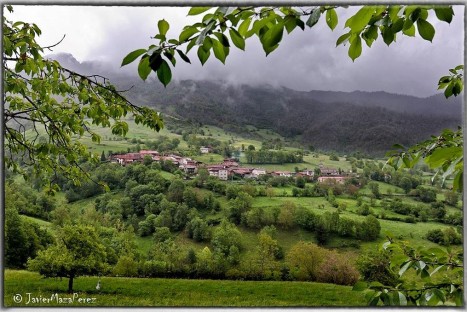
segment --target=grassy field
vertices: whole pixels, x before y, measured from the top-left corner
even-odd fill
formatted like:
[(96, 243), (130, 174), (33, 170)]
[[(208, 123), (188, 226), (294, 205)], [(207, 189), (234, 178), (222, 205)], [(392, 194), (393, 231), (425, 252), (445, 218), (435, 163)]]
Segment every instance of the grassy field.
[[(352, 291), (350, 286), (340, 286), (331, 284), (304, 282), (271, 282), (166, 279), (101, 277), (101, 291), (95, 289), (98, 277), (80, 277), (75, 280), (74, 285), (75, 294), (66, 294), (68, 279), (42, 279), (39, 274), (25, 271), (5, 270), (4, 291), (4, 303), (5, 307), (32, 306), (74, 306), (87, 307), (112, 306), (143, 306), (166, 307), (197, 307), (201, 306), (224, 307), (272, 307), (277, 306), (300, 307), (329, 307), (366, 306), (362, 293)], [(61, 298), (75, 298), (74, 303), (57, 303), (57, 299), (42, 303), (33, 303), (29, 297), (50, 299), (55, 294)], [(84, 299), (89, 298), (93, 303), (78, 302), (79, 298)], [(20, 303), (18, 294), (23, 298)]]

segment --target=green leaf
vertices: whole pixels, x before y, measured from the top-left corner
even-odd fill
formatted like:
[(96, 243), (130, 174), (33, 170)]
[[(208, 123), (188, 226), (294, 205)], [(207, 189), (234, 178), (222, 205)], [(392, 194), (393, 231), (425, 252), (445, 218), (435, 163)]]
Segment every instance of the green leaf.
[(432, 154), (426, 157), (425, 161), (432, 169), (435, 168), (441, 167), (445, 162), (451, 160), (451, 159), (455, 159), (462, 155), (463, 149), (462, 147), (456, 146), (450, 146), (452, 147), (447, 147), (439, 148), (432, 152)]
[(146, 80), (151, 71), (151, 68), (149, 62), (149, 56), (148, 58), (146, 54), (140, 61), (138, 67), (138, 73), (140, 77), (142, 80)]
[(303, 30), (305, 29), (305, 24), (301, 19), (297, 18), (296, 20), (297, 26)]
[(251, 18), (249, 17), (242, 22), (238, 28), (238, 32), (242, 37), (246, 37), (245, 36), (248, 31), (248, 27), (249, 28), (251, 22)]
[(453, 95), (456, 96), (460, 94), (462, 92), (463, 88), (463, 83), (461, 79), (454, 79), (456, 80), (452, 82), (454, 85), (452, 91)]
[(209, 51), (212, 47), (213, 46), (213, 42), (211, 38), (210, 37), (206, 37), (202, 45), (201, 44), (202, 48), (206, 51)]
[(464, 296), (464, 294), (461, 288), (460, 288), (456, 291), (455, 296), (455, 300), (456, 306), (463, 306)]
[(369, 287), (373, 289), (374, 288), (378, 288), (376, 289), (383, 288), (384, 288), (384, 285), (381, 283), (377, 281), (374, 281), (370, 283)]
[(241, 35), (235, 29), (231, 28), (229, 31), (230, 37), (234, 45), (238, 48), (242, 50), (246, 49), (245, 48), (245, 41)]
[(388, 46), (394, 41), (395, 37), (394, 33), (390, 27), (384, 27), (382, 32), (383, 40)]
[(430, 277), (430, 276), (429, 272), (425, 269), (423, 269), (420, 271), (420, 275), (422, 279), (426, 279), (426, 278)]
[(336, 42), (336, 47), (341, 44), (345, 42), (350, 38), (351, 34), (350, 32), (345, 34), (344, 34), (339, 37)]
[(162, 19), (163, 20), (159, 20), (158, 23), (159, 34), (165, 36), (170, 27), (168, 22), (166, 20)]
[(306, 23), (307, 26), (311, 28), (312, 27), (318, 22), (321, 15), (321, 13), (320, 8), (318, 8), (313, 10)]
[(402, 30), (404, 25), (404, 19), (402, 18), (398, 18), (391, 26), (391, 27), (394, 33), (396, 33)]
[(205, 62), (206, 62), (210, 55), (210, 50), (205, 51), (201, 45), (198, 49), (197, 54), (200, 61), (203, 66)]
[(183, 61), (184, 60), (186, 62), (191, 64), (191, 62), (189, 58), (180, 50), (176, 49), (178, 50), (176, 50), (179, 55)]
[(415, 35), (416, 30), (414, 25), (412, 23), (411, 26), (409, 28), (405, 29), (402, 30), (403, 34), (407, 35), (408, 36), (414, 37)]
[(376, 9), (372, 6), (363, 6), (353, 17), (347, 21), (349, 22), (345, 24), (350, 28), (352, 32), (359, 32), (367, 25), (371, 18), (375, 10)]
[(399, 304), (401, 306), (406, 306), (407, 304), (407, 300), (404, 294), (400, 292), (397, 292)]
[(174, 56), (174, 51), (170, 49), (164, 52), (164, 56), (173, 64), (174, 68), (176, 64), (176, 60)]
[(199, 45), (200, 45), (203, 43), (206, 36), (211, 30), (215, 25), (215, 21), (211, 21), (201, 32), (196, 40), (196, 44)]
[(272, 26), (263, 36), (261, 41), (263, 46), (263, 49), (267, 52), (266, 50), (276, 45), (282, 40), (283, 30), (284, 26), (282, 22)]
[(218, 32), (214, 32), (213, 34), (215, 35), (224, 47), (230, 47), (230, 45), (228, 39), (225, 35), (225, 34)]
[(440, 300), (444, 303), (446, 300), (446, 298), (444, 292), (439, 289), (435, 288), (433, 290), (433, 294)]
[(287, 15), (284, 19), (284, 26), (288, 34), (289, 34), (295, 29), (297, 25), (297, 20), (300, 18), (296, 18), (298, 17)]
[(330, 29), (333, 30), (334, 30), (338, 23), (338, 17), (334, 9), (330, 9), (326, 11), (326, 22)]
[(355, 291), (362, 291), (366, 289), (367, 289), (367, 283), (363, 281), (359, 281), (353, 286), (352, 290)]
[(267, 57), (267, 55), (268, 55), (276, 49), (277, 49), (279, 45), (277, 43), (276, 45), (268, 47), (264, 47), (263, 45), (263, 49), (265, 52)]
[(349, 56), (352, 60), (353, 61), (361, 55), (362, 49), (361, 40), (360, 36), (356, 36), (354, 40), (352, 40), (352, 41), (349, 48), (348, 53)]
[(368, 28), (365, 32), (362, 33), (362, 38), (366, 40), (365, 41), (370, 48), (372, 44), (377, 38), (378, 36), (378, 30), (377, 26), (373, 25), (369, 27)]
[(400, 277), (401, 276), (406, 272), (406, 270), (413, 264), (411, 263), (413, 262), (409, 261), (405, 263), (399, 271), (398, 273)]
[(159, 80), (164, 86), (165, 87), (170, 83), (172, 76), (171, 70), (168, 64), (165, 60), (162, 60), (162, 62), (158, 70), (157, 71), (157, 75)]
[(452, 80), (446, 88), (444, 92), (445, 97), (448, 98), (453, 95), (453, 91), (454, 83), (453, 84)]
[(441, 266), (437, 266), (430, 274), (430, 276), (432, 276), (437, 273), (440, 269), (444, 268), (444, 265), (439, 265)]
[(396, 144), (398, 143), (395, 144), (391, 147), (394, 149), (400, 149), (405, 150), (406, 148), (406, 147), (400, 144)]
[(193, 7), (189, 10), (188, 14), (189, 16), (192, 15), (198, 15), (212, 8), (210, 7)]
[(421, 9), (418, 7), (416, 8), (415, 8), (412, 12), (409, 17), (411, 21), (415, 23), (419, 18), (421, 13)]
[(157, 71), (162, 63), (162, 61), (163, 61), (161, 56), (160, 53), (153, 53), (149, 58), (149, 64), (150, 68), (154, 71)]
[(213, 39), (213, 50), (215, 57), (219, 60), (224, 64), (225, 64), (226, 57), (228, 56), (229, 52), (229, 48), (224, 46), (220, 41)]
[(198, 32), (198, 29), (195, 27), (188, 27), (181, 32), (179, 36), (179, 42), (183, 42), (190, 38), (193, 35)]
[(376, 306), (378, 303), (380, 299), (379, 297), (381, 294), (381, 292), (377, 292), (375, 296), (369, 301), (368, 305), (371, 306)]
[(145, 49), (140, 49), (130, 52), (127, 56), (126, 55), (122, 62), (121, 67), (126, 65), (132, 62), (141, 55), (147, 52), (147, 50)]
[(439, 20), (447, 22), (447, 23), (451, 23), (454, 13), (452, 7), (450, 6), (446, 7), (436, 7), (434, 8), (435, 12), (436, 15)]
[(433, 26), (427, 21), (422, 19), (418, 19), (417, 21), (417, 25), (418, 31), (420, 35), (422, 38), (431, 42), (432, 42), (433, 38), (435, 34), (435, 30)]

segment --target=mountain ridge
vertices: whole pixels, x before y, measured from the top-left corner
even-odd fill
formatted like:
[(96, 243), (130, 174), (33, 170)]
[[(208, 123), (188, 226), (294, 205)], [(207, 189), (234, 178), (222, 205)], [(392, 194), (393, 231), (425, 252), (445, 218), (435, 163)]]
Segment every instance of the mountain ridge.
[(74, 70), (82, 70), (89, 74), (94, 70), (93, 74), (105, 75), (120, 89), (125, 90), (132, 86), (124, 95), (135, 104), (149, 106), (178, 118), (221, 127), (227, 130), (242, 133), (246, 132), (246, 125), (273, 130), (290, 139), (299, 140), (302, 144), (311, 145), (317, 148), (342, 152), (361, 151), (380, 156), (395, 143), (410, 145), (426, 139), (446, 128), (455, 128), (462, 123), (462, 97), (446, 100), (441, 93), (422, 98), (414, 96), (390, 93), (385, 91), (324, 91), (320, 90), (302, 91), (268, 85), (252, 85), (224, 83), (218, 81), (198, 80), (174, 80), (165, 89), (153, 76), (144, 82), (138, 77), (110, 70), (106, 70), (106, 66), (98, 62), (86, 62), (80, 63), (68, 55), (57, 55), (57, 60), (65, 62), (64, 66), (71, 65)]

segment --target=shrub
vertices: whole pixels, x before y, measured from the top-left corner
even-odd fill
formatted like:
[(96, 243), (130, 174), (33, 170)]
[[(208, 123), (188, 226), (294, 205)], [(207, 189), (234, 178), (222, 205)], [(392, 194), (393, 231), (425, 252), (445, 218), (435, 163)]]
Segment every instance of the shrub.
[(317, 281), (321, 282), (332, 283), (342, 285), (352, 285), (356, 283), (359, 277), (359, 274), (356, 268), (351, 264), (349, 259), (346, 257), (337, 253), (336, 251), (330, 251), (327, 256), (326, 259), (320, 266), (317, 273)]
[(361, 255), (357, 260), (357, 266), (362, 278), (366, 281), (371, 282), (376, 281), (388, 286), (396, 286), (399, 282), (399, 278), (398, 274), (391, 269), (390, 264), (389, 256), (387, 250), (380, 253), (376, 252), (371, 252), (367, 254)]
[(371, 211), (370, 212), (370, 208), (368, 204), (364, 204), (360, 206), (357, 210), (357, 212), (359, 215), (366, 216), (370, 215)]
[(453, 225), (461, 225), (463, 224), (463, 220), (462, 213), (458, 212), (454, 212), (456, 213), (450, 214), (445, 216), (444, 220), (444, 224), (445, 223)]
[(286, 256), (286, 261), (290, 269), (290, 274), (293, 279), (305, 281), (316, 281), (318, 274), (318, 270), (320, 266), (326, 259), (327, 254), (327, 250), (316, 245), (312, 243), (299, 242), (293, 246), (289, 251)]
[(443, 220), (443, 219), (445, 216), (447, 211), (443, 203), (441, 202), (435, 202), (431, 203), (431, 215), (439, 220)]
[(444, 237), (444, 244), (447, 245), (457, 245), (462, 244), (462, 236), (458, 233), (456, 232), (454, 228), (450, 227), (451, 228), (448, 228), (443, 231)]
[(117, 263), (114, 268), (113, 273), (118, 276), (133, 277), (137, 276), (138, 274), (138, 264), (134, 259), (132, 256), (126, 255), (121, 255)]
[(442, 230), (440, 229), (435, 229), (427, 232), (426, 237), (426, 239), (438, 244), (444, 244), (444, 235)]
[(339, 220), (337, 232), (339, 236), (348, 237), (353, 237), (355, 234), (355, 223), (353, 220), (345, 218), (340, 218)]
[(214, 231), (211, 243), (215, 251), (219, 252), (225, 255), (228, 255), (230, 250), (231, 246), (236, 246), (240, 251), (242, 246), (241, 245), (242, 235), (235, 225), (229, 223), (224, 220), (218, 228)]
[(433, 189), (421, 186), (418, 186), (417, 188), (418, 192), (419, 190), (418, 195), (421, 201), (428, 203), (437, 201), (436, 200), (436, 193)]
[(379, 221), (373, 216), (369, 214), (362, 223), (357, 226), (356, 233), (357, 238), (367, 241), (372, 241), (377, 239), (379, 235), (381, 228)]
[(457, 206), (457, 204), (459, 200), (459, 195), (457, 192), (451, 191), (447, 191), (445, 194), (445, 202), (449, 205), (453, 206)]
[(188, 237), (194, 239), (194, 240), (199, 242), (203, 241), (207, 241), (209, 240), (211, 235), (211, 231), (209, 226), (207, 222), (199, 217), (195, 217), (187, 223), (187, 227)]
[(155, 242), (157, 242), (161, 243), (171, 239), (172, 237), (171, 233), (169, 228), (165, 227), (159, 227), (155, 229), (155, 233), (153, 234), (153, 238)]

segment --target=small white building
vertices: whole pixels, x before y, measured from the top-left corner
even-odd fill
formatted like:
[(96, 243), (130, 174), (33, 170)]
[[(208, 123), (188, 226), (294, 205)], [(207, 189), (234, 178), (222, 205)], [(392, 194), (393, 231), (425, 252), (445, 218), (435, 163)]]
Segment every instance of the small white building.
[(211, 152), (211, 148), (207, 147), (203, 147), (205, 146), (201, 147), (200, 148), (200, 152), (203, 154), (207, 154)]
[(256, 168), (252, 170), (251, 175), (252, 178), (257, 178), (261, 175), (265, 175), (266, 174), (266, 170), (258, 168)]
[(224, 181), (228, 180), (228, 170), (226, 169), (220, 169), (218, 172), (218, 178), (221, 180), (226, 180)]

